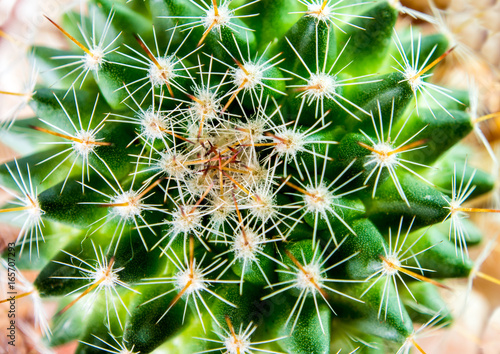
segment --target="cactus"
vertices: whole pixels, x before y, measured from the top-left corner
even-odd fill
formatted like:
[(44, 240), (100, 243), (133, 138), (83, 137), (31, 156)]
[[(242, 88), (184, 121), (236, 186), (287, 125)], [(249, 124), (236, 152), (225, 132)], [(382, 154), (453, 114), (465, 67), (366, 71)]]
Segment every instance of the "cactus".
[[(419, 15), (394, 1), (272, 0), (161, 0), (139, 1), (93, 0), (86, 15), (70, 12), (61, 19), (46, 19), (68, 38), (69, 50), (33, 47), (33, 56), (42, 78), (24, 96), (37, 117), (10, 121), (4, 135), (16, 140), (27, 135), (32, 153), (0, 166), (0, 186), (14, 198), (0, 212), (1, 219), (22, 226), (17, 241), (4, 252), (5, 268), (40, 270), (33, 284), (18, 276), (17, 297), (29, 296), (47, 347), (78, 340), (77, 353), (220, 352), (233, 353), (334, 353), (340, 349), (362, 353), (408, 352), (412, 346), (422, 351), (415, 338), (424, 329), (448, 324), (453, 319), (438, 291), (450, 291), (444, 279), (476, 276), (478, 266), (468, 257), (468, 247), (481, 243), (482, 235), (467, 218), (470, 213), (495, 210), (466, 207), (467, 202), (492, 190), (495, 182), (491, 175), (467, 164), (468, 149), (459, 143), (485, 119), (471, 116), (467, 91), (450, 90), (432, 82), (432, 71), (452, 49), (445, 34), (421, 35), (416, 28), (394, 29), (399, 12)], [(58, 298), (59, 309), (49, 322), (41, 304), (48, 298)], [(412, 323), (425, 323), (417, 332)]]

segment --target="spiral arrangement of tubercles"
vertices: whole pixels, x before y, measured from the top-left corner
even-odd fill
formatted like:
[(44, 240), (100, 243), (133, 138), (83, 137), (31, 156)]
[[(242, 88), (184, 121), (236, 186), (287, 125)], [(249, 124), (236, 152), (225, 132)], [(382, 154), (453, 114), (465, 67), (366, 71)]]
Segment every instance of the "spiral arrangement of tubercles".
[[(494, 209), (462, 206), (472, 198), (489, 192), (496, 183), (488, 173), (469, 166), (460, 142), (484, 120), (469, 112), (466, 91), (451, 91), (432, 82), (432, 70), (454, 52), (444, 34), (421, 35), (414, 29), (394, 29), (399, 12), (421, 16), (394, 1), (272, 0), (241, 1), (173, 0), (130, 1), (94, 0), (80, 25), (71, 21), (73, 14), (57, 21), (46, 17), (70, 42), (69, 50), (34, 47), (33, 55), (43, 68), (38, 86), (25, 96), (36, 116), (25, 121), (11, 119), (7, 135), (30, 133), (37, 152), (0, 166), (0, 186), (15, 198), (0, 211), (0, 215), (18, 215), (13, 221), (22, 224), (14, 251), (21, 269), (34, 259), (41, 268), (37, 279), (17, 298), (29, 297), (37, 306), (37, 322), (49, 347), (79, 339), (78, 352), (146, 353), (158, 350), (183, 353), (327, 353), (342, 350), (363, 352), (407, 352), (412, 346), (423, 352), (416, 337), (427, 328), (445, 326), (452, 318), (437, 290), (450, 291), (443, 278), (487, 276), (468, 258), (467, 247), (481, 242), (481, 236), (466, 218), (471, 212), (498, 212)], [(49, 323), (38, 306), (44, 298), (60, 297), (60, 307)], [(425, 324), (415, 332), (413, 322)]]

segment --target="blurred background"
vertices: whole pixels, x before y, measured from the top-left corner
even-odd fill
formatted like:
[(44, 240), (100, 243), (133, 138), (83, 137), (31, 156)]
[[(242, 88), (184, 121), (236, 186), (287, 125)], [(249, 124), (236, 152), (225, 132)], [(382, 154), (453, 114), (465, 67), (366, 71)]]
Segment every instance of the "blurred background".
[[(500, 112), (500, 2), (493, 0), (402, 0), (400, 4), (396, 0), (392, 2), (435, 17), (434, 24), (424, 21), (425, 16), (417, 14), (416, 18), (402, 14), (400, 21), (418, 25), (423, 32), (441, 31), (447, 34), (451, 44), (458, 46), (435, 71), (434, 80), (446, 86), (465, 89), (472, 81), (477, 88), (478, 99), (477, 116)], [(471, 259), (482, 256), (487, 259), (480, 265), (480, 272), (493, 278), (488, 281), (481, 278), (452, 281), (450, 285), (454, 291), (444, 293), (457, 319), (450, 327), (429, 333), (428, 337), (419, 339), (419, 344), (426, 353), (500, 354), (500, 281), (494, 279), (500, 279), (500, 242), (495, 241), (500, 233), (500, 214), (493, 215), (473, 215), (487, 237), (483, 245), (471, 250)], [(55, 19), (71, 8), (82, 6), (81, 1), (61, 0), (0, 0), (0, 91), (24, 92), (33, 75), (29, 61), (25, 58), (32, 43), (64, 48), (65, 42), (61, 34), (44, 18), (43, 13)], [(52, 353), (37, 340), (38, 335), (32, 332), (32, 312), (28, 301), (18, 301), (17, 312), (19, 327), (15, 348), (7, 346), (5, 334), (0, 336), (0, 353)], [(34, 113), (25, 105), (26, 97), (0, 94), (0, 121), (9, 119), (16, 115), (20, 118), (30, 116)], [(489, 171), (495, 176), (499, 175), (498, 167), (491, 163), (491, 159), (480, 141), (472, 133), (466, 142), (476, 150), (473, 162), (474, 166)], [(496, 118), (490, 119), (481, 124), (481, 128), (498, 160), (500, 160), (500, 113)], [(7, 243), (15, 241), (19, 230), (0, 224), (0, 250), (4, 249)], [(15, 157), (19, 148), (14, 149), (5, 142), (0, 132), (0, 164)], [(494, 193), (478, 202), (482, 207), (500, 208), (500, 182)], [(7, 323), (7, 316), (2, 314), (8, 307), (0, 304), (0, 333), (4, 333)], [(75, 346), (70, 345), (53, 351), (57, 353), (73, 353)], [(32, 281), (36, 276), (36, 272), (26, 272), (25, 276)], [(0, 206), (8, 196), (0, 189)], [(55, 305), (47, 304), (49, 316), (55, 312)], [(484, 251), (489, 239), (492, 247)]]

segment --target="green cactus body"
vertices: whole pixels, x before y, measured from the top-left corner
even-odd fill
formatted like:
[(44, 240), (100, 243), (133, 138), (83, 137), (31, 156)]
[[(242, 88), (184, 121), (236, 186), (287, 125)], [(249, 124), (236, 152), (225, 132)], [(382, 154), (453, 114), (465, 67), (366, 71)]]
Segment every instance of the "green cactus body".
[(18, 267), (41, 270), (28, 295), (38, 304), (46, 298), (61, 298), (59, 312), (48, 322), (41, 314), (39, 322), (49, 347), (79, 339), (77, 353), (187, 353), (204, 352), (334, 353), (359, 349), (359, 353), (388, 352), (399, 347), (405, 351), (414, 333), (412, 322), (434, 324), (452, 319), (437, 291), (445, 278), (470, 276), (474, 267), (466, 246), (481, 243), (481, 232), (470, 222), (461, 221), (472, 209), (462, 207), (463, 202), (491, 191), (494, 181), (490, 175), (467, 166), (463, 155), (446, 152), (475, 128), (464, 104), (445, 89), (431, 83), (431, 69), (449, 48), (443, 35), (420, 36), (415, 29), (398, 33), (393, 29), (400, 9), (393, 1), (263, 0), (173, 0), (129, 1), (94, 0), (81, 26), (75, 25), (76, 14), (68, 14), (57, 28), (73, 38), (70, 51), (36, 47), (32, 52), (45, 73), (28, 101), (37, 117), (14, 122), (5, 136), (29, 135), (33, 153), (0, 166), (0, 185), (15, 198), (0, 211), (1, 220), (22, 222), (15, 250)]

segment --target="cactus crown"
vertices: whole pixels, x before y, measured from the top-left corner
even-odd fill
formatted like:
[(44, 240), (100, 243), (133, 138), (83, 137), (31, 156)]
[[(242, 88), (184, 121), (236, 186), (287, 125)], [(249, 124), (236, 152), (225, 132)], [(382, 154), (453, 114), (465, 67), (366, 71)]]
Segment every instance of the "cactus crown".
[[(415, 29), (394, 29), (399, 12), (416, 14), (393, 1), (271, 0), (169, 0), (129, 1), (93, 0), (86, 15), (67, 13), (61, 20), (47, 19), (70, 40), (67, 51), (35, 46), (32, 52), (41, 71), (40, 86), (31, 86), (28, 99), (36, 118), (12, 121), (5, 135), (15, 138), (28, 133), (35, 153), (0, 166), (0, 184), (13, 198), (0, 215), (17, 214), (11, 221), (22, 226), (13, 252), (19, 268), (41, 270), (34, 284), (22, 280), (36, 307), (35, 311), (47, 345), (53, 346), (79, 339), (78, 352), (147, 353), (155, 350), (173, 353), (220, 352), (235, 354), (258, 352), (319, 353), (358, 350), (365, 353), (407, 351), (417, 343), (413, 323), (426, 323), (423, 328), (444, 325), (452, 319), (437, 289), (449, 289), (441, 279), (474, 276), (474, 264), (468, 257), (467, 246), (479, 243), (482, 237), (467, 218), (471, 212), (492, 210), (463, 207), (464, 203), (493, 189), (493, 177), (468, 165), (464, 151), (454, 147), (478, 125), (467, 112), (470, 103), (462, 91), (451, 91), (432, 82), (432, 71), (451, 51), (443, 34), (422, 35)], [(39, 299), (58, 296), (61, 305), (49, 328)]]

